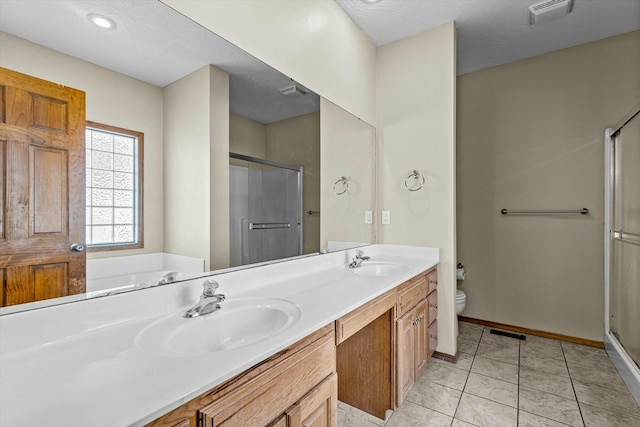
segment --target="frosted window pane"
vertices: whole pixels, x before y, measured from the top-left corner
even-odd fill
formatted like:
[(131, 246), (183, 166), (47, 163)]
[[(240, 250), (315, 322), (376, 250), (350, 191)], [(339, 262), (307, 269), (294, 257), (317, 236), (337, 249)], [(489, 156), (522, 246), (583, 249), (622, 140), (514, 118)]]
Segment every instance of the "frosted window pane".
[(86, 219), (86, 225), (91, 225), (91, 222), (92, 208), (91, 209), (90, 207), (86, 209), (86, 216), (85, 221)]
[(134, 154), (134, 138), (119, 135), (114, 135), (114, 152), (116, 153), (132, 155)]
[(126, 172), (133, 173), (133, 156), (129, 156), (117, 154), (115, 154), (114, 157), (113, 170), (121, 172)]
[(110, 153), (98, 151), (94, 151), (92, 154), (92, 168), (112, 170), (114, 167), (114, 154)]
[(92, 174), (93, 180), (92, 186), (99, 188), (113, 188), (113, 171), (106, 171), (94, 169)]
[(91, 228), (93, 227), (87, 226), (86, 229), (86, 235), (85, 239), (87, 243), (88, 244), (92, 244), (92, 237)]
[(114, 242), (122, 243), (123, 242), (133, 242), (133, 225), (118, 225), (114, 227)]
[(133, 217), (134, 219), (133, 212), (133, 208), (114, 208), (114, 224), (134, 224)]
[(94, 225), (104, 225), (113, 224), (112, 220), (113, 216), (113, 208), (110, 207), (106, 208), (101, 208), (93, 207), (92, 210), (92, 221)]
[(101, 132), (97, 131), (93, 131), (92, 140), (92, 148), (95, 150), (99, 150), (103, 151), (112, 152), (113, 150), (113, 145), (114, 135), (110, 133)]
[(92, 174), (91, 169), (87, 169), (85, 175), (86, 187), (91, 187), (92, 179), (91, 180)]
[(113, 206), (113, 190), (101, 189), (92, 189), (92, 206)]
[(100, 244), (109, 243), (113, 242), (113, 226), (92, 226), (92, 244)]
[(116, 189), (133, 190), (134, 184), (133, 174), (120, 172), (114, 172), (114, 183), (113, 187)]
[(113, 206), (122, 207), (133, 207), (133, 191), (118, 190), (114, 190), (114, 197)]
[(85, 158), (85, 163), (86, 163), (85, 167), (87, 168), (91, 168), (92, 166), (92, 161), (91, 163), (92, 155), (92, 150), (87, 149), (86, 151)]

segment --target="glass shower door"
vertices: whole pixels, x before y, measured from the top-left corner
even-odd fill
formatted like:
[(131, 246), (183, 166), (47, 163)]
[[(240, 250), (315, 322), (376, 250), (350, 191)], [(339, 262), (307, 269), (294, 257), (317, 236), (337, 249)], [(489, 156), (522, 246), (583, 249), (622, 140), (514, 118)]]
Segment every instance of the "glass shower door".
[(640, 114), (636, 114), (632, 119), (613, 136), (613, 210), (610, 234), (611, 238), (610, 329), (637, 365), (640, 365), (640, 166)]
[(230, 167), (230, 265), (234, 266), (250, 264), (301, 255), (303, 250), (302, 241), (302, 168), (233, 154)]

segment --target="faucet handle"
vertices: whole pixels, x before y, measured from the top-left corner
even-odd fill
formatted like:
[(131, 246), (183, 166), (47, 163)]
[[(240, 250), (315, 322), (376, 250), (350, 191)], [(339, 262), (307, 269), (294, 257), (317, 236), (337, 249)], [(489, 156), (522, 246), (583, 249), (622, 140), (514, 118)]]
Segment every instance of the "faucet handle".
[(215, 291), (219, 286), (218, 282), (212, 279), (208, 279), (204, 281), (203, 286), (203, 295), (206, 296), (211, 296), (215, 295)]
[(365, 254), (364, 253), (362, 250), (358, 249), (356, 249), (356, 255), (357, 257), (361, 257)]

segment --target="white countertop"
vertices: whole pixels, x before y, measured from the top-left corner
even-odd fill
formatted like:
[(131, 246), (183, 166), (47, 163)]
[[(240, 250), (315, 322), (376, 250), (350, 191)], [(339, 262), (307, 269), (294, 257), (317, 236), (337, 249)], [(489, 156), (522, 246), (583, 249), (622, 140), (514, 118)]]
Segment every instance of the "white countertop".
[(371, 245), (361, 249), (375, 261), (396, 262), (408, 266), (408, 271), (396, 275), (371, 278), (357, 275), (346, 267), (356, 250), (349, 250), (217, 275), (213, 278), (220, 283), (219, 293), (224, 293), (229, 301), (236, 298), (255, 297), (281, 298), (295, 303), (302, 311), (302, 318), (297, 324), (280, 334), (259, 343), (236, 349), (191, 356), (172, 357), (144, 352), (136, 346), (135, 338), (142, 329), (155, 321), (172, 313), (179, 317), (197, 301), (202, 291), (202, 279), (19, 313), (0, 316), (0, 425), (4, 427), (43, 424), (50, 426), (140, 426), (153, 420), (274, 354), (414, 276), (431, 268), (439, 262), (439, 249), (386, 245)]

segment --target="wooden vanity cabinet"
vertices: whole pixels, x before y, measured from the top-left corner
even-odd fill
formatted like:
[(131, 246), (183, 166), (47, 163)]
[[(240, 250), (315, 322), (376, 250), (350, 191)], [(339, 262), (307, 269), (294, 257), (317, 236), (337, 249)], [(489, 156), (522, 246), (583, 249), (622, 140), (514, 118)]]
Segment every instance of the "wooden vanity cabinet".
[(314, 333), (276, 354), (250, 369), (192, 400), (149, 424), (148, 426), (230, 427), (263, 426), (292, 427), (302, 426), (325, 427), (336, 427), (337, 417), (337, 378), (335, 372), (336, 358), (334, 324), (331, 324)]
[(426, 367), (428, 359), (434, 352), (437, 334), (437, 324), (435, 320), (437, 313), (437, 294), (435, 290), (437, 283), (437, 274), (435, 269), (428, 272), (400, 285), (398, 292), (398, 305), (399, 317), (396, 322), (396, 407), (400, 406), (420, 375)]

